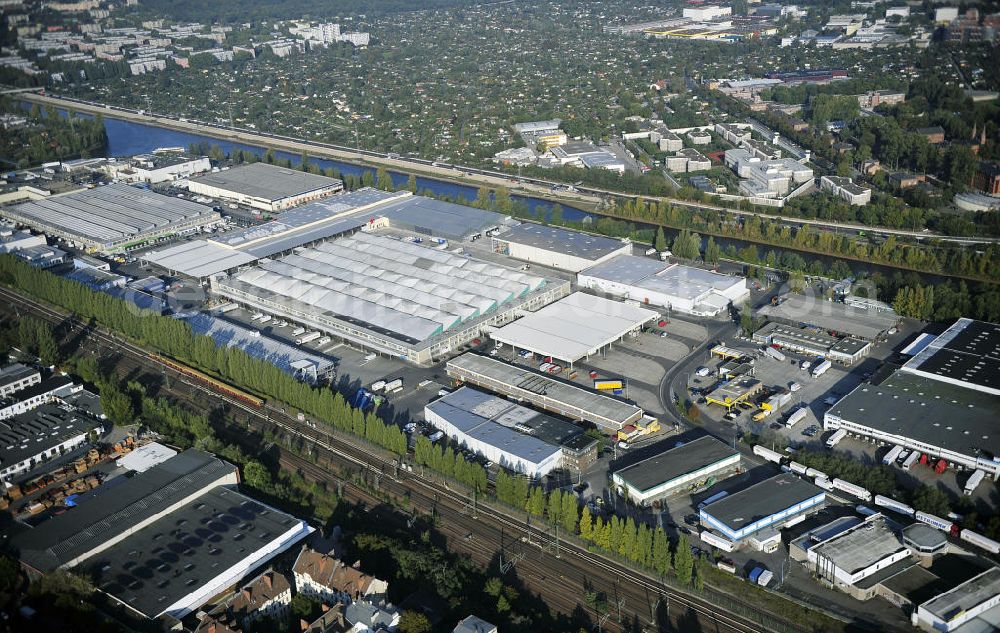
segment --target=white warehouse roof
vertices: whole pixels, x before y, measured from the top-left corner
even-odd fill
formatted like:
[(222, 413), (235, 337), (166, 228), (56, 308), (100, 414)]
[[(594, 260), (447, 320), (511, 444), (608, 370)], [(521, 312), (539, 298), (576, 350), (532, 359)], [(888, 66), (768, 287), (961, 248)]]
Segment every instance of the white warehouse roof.
[(264, 260), (257, 266), (220, 281), (221, 290), (258, 297), (272, 304), (277, 303), (298, 312), (324, 314), (353, 322), (410, 342), (422, 341), (500, 307), (544, 286), (546, 279), (489, 263), (422, 246), (406, 241), (360, 232), (350, 236), (322, 243), (276, 260)]
[(658, 312), (580, 292), (576, 292), (491, 333), (494, 340), (539, 354), (573, 362), (594, 353), (659, 316)]

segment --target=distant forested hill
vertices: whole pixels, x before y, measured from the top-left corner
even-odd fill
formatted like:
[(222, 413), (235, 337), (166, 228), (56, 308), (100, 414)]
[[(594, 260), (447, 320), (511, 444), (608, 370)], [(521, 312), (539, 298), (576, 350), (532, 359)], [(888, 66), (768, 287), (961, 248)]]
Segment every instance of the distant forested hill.
[(306, 17), (318, 19), (337, 15), (390, 13), (428, 9), (440, 9), (482, 4), (483, 0), (210, 0), (142, 0), (139, 11), (179, 21), (234, 23), (263, 20), (292, 19)]

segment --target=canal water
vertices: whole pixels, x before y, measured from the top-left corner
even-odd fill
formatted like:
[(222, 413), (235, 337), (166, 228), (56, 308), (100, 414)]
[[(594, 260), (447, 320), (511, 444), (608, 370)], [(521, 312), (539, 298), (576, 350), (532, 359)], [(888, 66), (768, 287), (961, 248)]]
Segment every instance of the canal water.
[[(263, 156), (266, 150), (261, 147), (140, 123), (105, 117), (108, 145), (107, 155), (111, 157), (123, 157), (150, 152), (159, 147), (188, 147), (199, 142), (219, 146), (225, 153), (231, 153), (237, 149)], [(416, 176), (417, 191), (430, 191), (435, 195), (457, 200), (461, 198), (471, 203), (476, 199), (478, 188), (451, 182)], [(310, 157), (309, 161), (323, 168), (335, 168), (342, 174), (359, 176), (367, 172), (374, 172), (373, 168), (335, 160)], [(513, 200), (523, 203), (534, 216), (549, 218), (553, 202), (528, 196), (511, 195)], [(757, 244), (758, 253), (762, 256), (769, 250), (798, 252), (808, 263), (819, 259), (827, 268), (838, 258), (790, 249)], [(889, 277), (899, 270), (894, 268), (843, 259), (855, 274), (877, 272)], [(581, 209), (560, 203), (563, 218), (568, 221), (579, 222), (593, 217)], [(730, 245), (740, 250), (753, 243), (731, 238), (716, 238), (716, 242), (724, 249)], [(405, 188), (409, 174), (389, 171), (396, 188)], [(274, 155), (282, 159), (290, 159), (294, 165), (300, 163), (300, 156), (289, 152), (275, 151)], [(926, 283), (940, 283), (946, 279), (937, 275), (917, 274)], [(655, 227), (632, 221), (638, 229), (655, 229)], [(666, 236), (669, 241), (678, 231), (665, 229)], [(79, 112), (77, 116), (92, 118)], [(23, 102), (26, 107), (30, 107), (29, 102)], [(66, 115), (62, 109), (59, 114)]]

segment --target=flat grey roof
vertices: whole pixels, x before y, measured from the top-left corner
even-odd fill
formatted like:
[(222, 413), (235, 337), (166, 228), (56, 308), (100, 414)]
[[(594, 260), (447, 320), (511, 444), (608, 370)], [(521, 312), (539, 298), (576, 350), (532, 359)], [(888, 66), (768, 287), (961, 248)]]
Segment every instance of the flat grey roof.
[(590, 235), (582, 232), (555, 227), (526, 222), (494, 237), (498, 240), (515, 243), (595, 261), (625, 247), (621, 241), (607, 237)]
[(236, 472), (236, 467), (205, 452), (189, 449), (162, 463), (130, 478), (125, 478), (118, 484), (115, 480), (80, 496), (77, 505), (61, 515), (52, 517), (38, 526), (11, 539), (22, 560), (40, 571), (49, 572), (65, 564), (114, 536), (128, 530), (151, 515), (179, 501), (195, 490)]
[(163, 249), (146, 252), (141, 258), (165, 269), (196, 278), (208, 277), (249, 264), (257, 260), (256, 256), (237, 250), (227, 248), (206, 240), (193, 240)]
[(992, 395), (896, 370), (880, 384), (861, 384), (834, 405), (826, 414), (886, 433), (903, 437), (970, 456), (978, 455), (981, 450), (995, 457), (1000, 456), (1000, 433), (996, 422), (1000, 417), (1000, 400)]
[[(0, 421), (0, 467), (5, 468), (31, 458), (56, 447), (73, 438), (85, 434), (102, 425), (101, 421), (57, 403), (46, 403), (28, 412)], [(30, 397), (26, 392), (23, 397)]]
[(531, 423), (537, 418), (547, 416), (493, 395), (467, 387), (463, 387), (427, 405), (427, 409), (442, 417), (468, 437), (476, 439), (532, 463), (539, 463), (561, 451), (558, 445), (533, 436)]
[(1000, 567), (992, 567), (957, 587), (919, 606), (940, 619), (947, 621), (962, 611), (967, 611), (988, 600), (1000, 593)]
[(775, 322), (770, 322), (756, 332), (754, 336), (769, 337), (788, 340), (805, 345), (814, 345), (817, 350), (825, 349), (851, 355), (859, 352), (869, 345), (870, 342), (851, 337), (834, 337), (827, 334), (814, 332), (804, 328)]
[(961, 318), (919, 352), (903, 366), (903, 371), (955, 384), (994, 395), (1000, 395), (1000, 324), (991, 323)]
[(841, 334), (849, 334), (868, 340), (874, 339), (896, 325), (900, 318), (894, 313), (881, 312), (852, 307), (842, 303), (827, 301), (819, 297), (791, 293), (781, 296), (782, 301), (776, 306), (767, 305), (757, 310), (760, 316), (793, 324), (810, 325)]
[(706, 435), (626, 467), (613, 473), (621, 478), (629, 485), (641, 491), (645, 491), (697, 470), (714, 465), (739, 453), (711, 436)]
[(37, 369), (18, 363), (15, 363), (4, 366), (0, 371), (0, 386), (5, 386), (33, 375), (40, 373)]
[(714, 518), (731, 529), (736, 531), (809, 500), (823, 493), (822, 489), (806, 481), (791, 473), (782, 473), (728, 496), (705, 507), (701, 512)]
[(224, 190), (265, 200), (274, 201), (297, 196), (324, 189), (342, 186), (342, 181), (335, 179), (290, 168), (280, 167), (259, 162), (242, 165), (218, 172), (190, 178), (190, 182), (202, 184)]
[(634, 405), (591, 390), (582, 388), (497, 359), (469, 352), (447, 361), (446, 369), (450, 372), (456, 370), (473, 374), (506, 386), (511, 390), (523, 395), (528, 401), (545, 400), (583, 411), (586, 416), (582, 419), (606, 426), (613, 421), (622, 426), (638, 418), (643, 410)]
[(668, 263), (645, 257), (622, 254), (588, 268), (580, 273), (582, 275), (627, 284), (657, 292), (694, 301), (713, 290), (726, 291), (741, 284), (745, 287), (744, 277), (725, 275), (694, 267)]
[(281, 211), (275, 219), (265, 223), (222, 233), (211, 237), (210, 241), (232, 248), (244, 248), (250, 245), (278, 237), (303, 228), (334, 220), (361, 208), (373, 206), (404, 197), (409, 197), (408, 192), (396, 193), (386, 192), (371, 188), (365, 188), (312, 202), (295, 208)]
[(182, 599), (225, 573), (242, 561), (255, 556), (262, 549), (283, 537), (301, 521), (285, 513), (269, 508), (233, 489), (217, 486), (167, 515), (89, 559), (81, 566), (93, 579), (95, 586), (150, 618), (155, 618)]
[(0, 214), (32, 226), (43, 232), (53, 229), (91, 242), (110, 243), (199, 218), (204, 218), (206, 223), (219, 217), (210, 207), (184, 199), (162, 195), (146, 189), (120, 184), (110, 184), (94, 188), (33, 201), (1, 209)]
[(819, 555), (827, 558), (838, 567), (850, 574), (860, 571), (895, 553), (907, 549), (899, 537), (888, 525), (884, 517), (876, 516), (812, 548)]
[(388, 218), (391, 227), (425, 235), (459, 241), (468, 239), (473, 236), (505, 225), (509, 219), (502, 214), (420, 196), (411, 196), (392, 202), (379, 209), (377, 215)]

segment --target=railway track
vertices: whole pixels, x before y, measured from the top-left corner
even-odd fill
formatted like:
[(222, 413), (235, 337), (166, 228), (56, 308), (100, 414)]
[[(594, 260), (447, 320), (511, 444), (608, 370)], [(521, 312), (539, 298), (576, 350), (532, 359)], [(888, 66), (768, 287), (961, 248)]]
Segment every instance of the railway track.
[[(631, 625), (648, 622), (656, 629), (657, 608), (661, 603), (671, 610), (689, 613), (718, 633), (758, 633), (763, 626), (791, 633), (805, 633), (810, 630), (732, 598), (732, 603), (760, 616), (766, 624), (725, 609), (705, 599), (682, 592), (645, 573), (632, 569), (609, 557), (591, 552), (571, 540), (555, 544), (549, 525), (535, 525), (489, 505), (479, 504), (472, 510), (470, 498), (414, 468), (413, 472), (401, 467), (399, 458), (385, 451), (350, 440), (333, 429), (312, 427), (291, 417), (269, 402), (261, 410), (193, 381), (171, 367), (156, 362), (146, 350), (100, 328), (87, 326), (76, 320), (70, 331), (85, 329), (88, 337), (105, 351), (116, 350), (128, 358), (128, 367), (154, 369), (172, 376), (191, 390), (240, 410), (260, 428), (270, 426), (308, 441), (340, 463), (379, 473), (379, 488), (399, 498), (408, 497), (415, 507), (433, 511), (440, 518), (451, 548), (469, 553), (478, 562), (489, 564), (511, 544), (514, 553), (505, 555), (511, 559), (521, 557), (516, 569), (525, 571), (526, 584), (556, 610), (569, 614), (583, 606), (583, 593), (591, 589), (622, 598), (622, 618)], [(53, 323), (65, 322), (69, 315), (2, 287), (0, 297)], [(282, 448), (282, 463), (324, 481), (337, 481), (337, 476)], [(384, 503), (356, 486), (351, 486), (353, 495), (368, 503)]]

